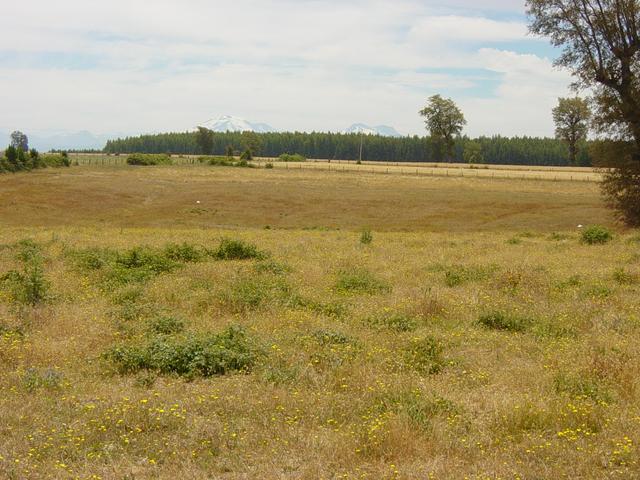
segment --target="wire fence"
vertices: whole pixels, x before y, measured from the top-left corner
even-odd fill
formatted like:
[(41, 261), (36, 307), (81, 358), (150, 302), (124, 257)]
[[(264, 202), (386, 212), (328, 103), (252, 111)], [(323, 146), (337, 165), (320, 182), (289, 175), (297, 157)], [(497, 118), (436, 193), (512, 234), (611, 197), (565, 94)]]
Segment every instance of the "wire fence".
[[(259, 158), (250, 163), (255, 167), (264, 168), (269, 164), (273, 169), (296, 170), (301, 171), (308, 170), (342, 173), (358, 173), (436, 177), (480, 178), (489, 179), (514, 179), (547, 181), (598, 182), (602, 180), (602, 175), (594, 170), (587, 168), (540, 167), (493, 165), (485, 165), (479, 166), (459, 164), (416, 164), (389, 162), (375, 162), (371, 161), (359, 163), (355, 161), (341, 160), (327, 160), (311, 159), (304, 162), (282, 162), (275, 158)], [(104, 155), (80, 154), (71, 157), (73, 165), (111, 167), (127, 165), (127, 155)], [(207, 165), (198, 160), (197, 156), (182, 156), (172, 156), (172, 165)]]

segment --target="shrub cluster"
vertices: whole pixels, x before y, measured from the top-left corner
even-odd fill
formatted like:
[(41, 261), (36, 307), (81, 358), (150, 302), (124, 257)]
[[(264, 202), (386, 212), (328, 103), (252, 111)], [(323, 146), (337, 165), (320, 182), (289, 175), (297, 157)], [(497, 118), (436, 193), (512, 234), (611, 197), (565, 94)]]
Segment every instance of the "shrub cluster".
[(70, 167), (70, 162), (67, 153), (63, 152), (60, 154), (50, 154), (40, 155), (38, 151), (34, 149), (26, 151), (21, 148), (16, 148), (10, 145), (4, 152), (0, 159), (0, 173), (27, 171), (49, 167)]
[(234, 167), (243, 168), (253, 168), (254, 166), (247, 161), (252, 159), (243, 157), (237, 162), (233, 157), (211, 156), (202, 156), (198, 158), (199, 163), (206, 164), (213, 166)]
[(582, 242), (589, 245), (605, 244), (612, 240), (613, 237), (610, 231), (604, 227), (596, 225), (589, 227), (582, 232)]
[(134, 373), (143, 370), (155, 371), (164, 374), (174, 374), (187, 377), (222, 375), (235, 372), (247, 373), (255, 364), (261, 352), (241, 327), (232, 326), (217, 334), (206, 334), (178, 336), (159, 335), (140, 345), (118, 345), (104, 354), (105, 358), (114, 364), (118, 371), (123, 374)]
[(5, 290), (8, 290), (13, 300), (18, 303), (26, 305), (35, 306), (46, 301), (49, 294), (50, 284), (44, 276), (43, 259), (40, 247), (29, 239), (18, 243), (13, 247), (18, 250), (16, 257), (22, 264), (22, 270), (11, 270), (0, 277), (0, 287)]
[(165, 154), (147, 154), (137, 153), (128, 156), (127, 161), (127, 165), (144, 166), (166, 165), (170, 165), (173, 163), (171, 157)]
[(304, 162), (308, 159), (302, 155), (298, 154), (290, 154), (286, 153), (281, 155), (280, 154), (279, 161), (286, 162)]

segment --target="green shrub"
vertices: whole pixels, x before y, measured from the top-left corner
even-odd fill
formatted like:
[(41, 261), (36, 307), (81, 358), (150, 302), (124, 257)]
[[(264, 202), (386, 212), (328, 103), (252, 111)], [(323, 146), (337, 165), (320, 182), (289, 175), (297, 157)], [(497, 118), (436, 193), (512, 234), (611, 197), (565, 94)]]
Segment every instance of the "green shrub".
[(170, 316), (159, 316), (159, 317), (152, 319), (149, 325), (150, 329), (153, 333), (165, 335), (169, 335), (182, 332), (184, 330), (185, 326), (184, 322), (177, 318)]
[(235, 164), (233, 157), (229, 157), (213, 156), (215, 157), (207, 156), (202, 156), (197, 159), (201, 163), (206, 163), (211, 166), (234, 166)]
[(307, 159), (303, 156), (299, 154), (288, 154), (287, 153), (280, 155), (279, 160), (279, 161), (286, 162), (305, 162)]
[(373, 235), (371, 231), (372, 230), (366, 229), (361, 234), (360, 240), (361, 244), (366, 245), (368, 245), (372, 243), (373, 239)]
[(240, 159), (242, 161), (249, 161), (253, 160), (253, 154), (251, 150), (249, 149), (247, 149), (241, 154)]
[(163, 252), (165, 257), (176, 262), (187, 263), (196, 263), (201, 261), (206, 257), (207, 253), (204, 248), (190, 244), (186, 242), (181, 244), (170, 244), (165, 247)]
[(19, 261), (28, 263), (33, 262), (42, 262), (43, 256), (42, 247), (32, 240), (30, 239), (21, 240), (14, 245), (14, 249), (17, 250), (16, 257)]
[(4, 288), (8, 288), (15, 302), (27, 305), (34, 306), (44, 302), (48, 299), (48, 292), (51, 284), (45, 278), (42, 265), (36, 262), (25, 265), (24, 271), (20, 272), (14, 270), (7, 273), (2, 277), (0, 277), (0, 283)]
[(494, 330), (517, 332), (521, 332), (526, 330), (534, 323), (530, 318), (508, 313), (500, 312), (492, 312), (480, 316), (478, 322), (481, 325), (487, 328)]
[(167, 165), (171, 165), (173, 163), (171, 157), (165, 154), (148, 154), (137, 153), (137, 154), (128, 155), (127, 162), (128, 165), (142, 166)]
[(268, 161), (265, 165), (265, 169), (273, 169), (274, 167), (273, 163), (269, 162)]
[(96, 271), (102, 269), (115, 261), (118, 255), (116, 251), (104, 248), (86, 248), (88, 249), (79, 250), (71, 252), (70, 255), (75, 261), (77, 267), (84, 271)]
[(190, 378), (197, 376), (207, 377), (237, 372), (246, 373), (254, 366), (261, 352), (241, 327), (232, 326), (217, 334), (204, 334), (181, 337), (167, 336), (156, 337), (141, 345), (119, 345), (105, 353), (105, 358), (114, 364), (118, 371), (123, 374), (135, 373), (144, 370), (156, 371), (162, 374), (174, 374)]
[(216, 251), (212, 252), (215, 259), (222, 260), (233, 260), (262, 259), (266, 258), (266, 254), (258, 250), (258, 248), (253, 244), (240, 240), (224, 238), (221, 241)]
[(432, 336), (421, 338), (413, 338), (409, 346), (405, 348), (403, 353), (405, 365), (423, 374), (436, 374), (441, 372), (446, 365), (446, 361), (443, 357), (444, 348), (440, 342)]
[(68, 157), (61, 154), (46, 154), (41, 156), (41, 161), (45, 166), (50, 167), (56, 168), (65, 167), (69, 167), (71, 163)]
[(582, 242), (589, 245), (605, 244), (612, 240), (613, 237), (610, 231), (604, 227), (595, 225), (597, 226), (591, 226), (585, 229), (582, 233)]
[(363, 268), (353, 268), (339, 271), (338, 273), (337, 280), (334, 287), (335, 291), (341, 294), (366, 294), (373, 295), (383, 293), (387, 293), (391, 291), (391, 287), (384, 281), (377, 278), (370, 272)]

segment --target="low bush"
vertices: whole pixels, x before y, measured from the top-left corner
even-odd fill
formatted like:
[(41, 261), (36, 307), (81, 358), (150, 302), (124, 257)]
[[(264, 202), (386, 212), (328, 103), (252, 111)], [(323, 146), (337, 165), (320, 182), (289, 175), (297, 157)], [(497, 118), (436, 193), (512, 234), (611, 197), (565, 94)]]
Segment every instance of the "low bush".
[(288, 154), (287, 153), (280, 155), (279, 160), (279, 161), (286, 162), (304, 162), (308, 159), (302, 155), (298, 154)]
[(46, 154), (41, 156), (41, 160), (44, 165), (48, 167), (58, 168), (65, 167), (69, 167), (71, 164), (68, 155), (62, 154)]
[(388, 283), (375, 277), (372, 273), (365, 269), (361, 268), (352, 268), (339, 271), (337, 276), (337, 280), (333, 289), (338, 293), (343, 294), (365, 294), (372, 295), (391, 292), (391, 288)]
[(151, 332), (158, 334), (165, 335), (169, 335), (177, 333), (184, 331), (185, 325), (183, 321), (177, 318), (170, 316), (160, 316), (155, 318), (150, 321), (149, 326)]
[(534, 323), (530, 318), (508, 313), (500, 312), (491, 312), (480, 316), (478, 320), (479, 324), (489, 329), (495, 330), (515, 332), (521, 332), (526, 330)]
[(173, 164), (171, 157), (165, 154), (146, 154), (136, 153), (128, 156), (127, 161), (127, 165), (142, 166), (169, 165)]
[(238, 260), (257, 259), (261, 260), (266, 258), (266, 254), (258, 249), (256, 245), (239, 240), (226, 238), (223, 238), (218, 247), (213, 253), (213, 257), (219, 260)]
[(268, 161), (265, 165), (265, 169), (273, 169), (274, 167), (273, 163), (269, 162)]
[(612, 240), (613, 237), (610, 231), (604, 227), (596, 225), (597, 226), (591, 226), (584, 230), (581, 237), (583, 243), (590, 245), (600, 245), (605, 244)]
[(185, 242), (181, 244), (170, 244), (165, 247), (163, 251), (165, 257), (171, 260), (183, 263), (196, 263), (202, 261), (207, 255), (206, 250), (202, 247), (196, 246)]
[(421, 338), (416, 338), (412, 339), (410, 345), (404, 349), (403, 353), (405, 365), (423, 374), (436, 374), (441, 372), (447, 363), (443, 356), (444, 348), (440, 342), (432, 336)]
[(141, 345), (119, 345), (105, 353), (104, 357), (113, 364), (121, 374), (136, 373), (143, 370), (155, 371), (162, 374), (173, 374), (190, 378), (198, 376), (207, 377), (227, 374), (235, 372), (246, 373), (254, 366), (260, 355), (260, 350), (252, 339), (248, 337), (242, 327), (232, 326), (217, 334), (205, 334), (186, 336), (158, 336)]

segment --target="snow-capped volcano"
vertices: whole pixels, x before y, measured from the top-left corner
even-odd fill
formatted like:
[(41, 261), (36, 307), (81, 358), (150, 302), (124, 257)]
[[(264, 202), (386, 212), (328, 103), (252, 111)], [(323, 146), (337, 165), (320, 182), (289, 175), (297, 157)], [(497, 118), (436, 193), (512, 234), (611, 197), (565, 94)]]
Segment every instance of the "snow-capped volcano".
[(209, 120), (199, 126), (203, 127), (216, 132), (239, 132), (250, 131), (260, 133), (275, 132), (276, 130), (272, 127), (263, 123), (253, 123), (238, 117), (224, 115), (218, 118)]
[(348, 134), (355, 133), (359, 134), (362, 133), (366, 135), (377, 135), (395, 137), (399, 137), (403, 136), (394, 128), (389, 126), (382, 125), (376, 126), (371, 126), (364, 124), (360, 123), (356, 123), (351, 126), (347, 129), (342, 132)]

